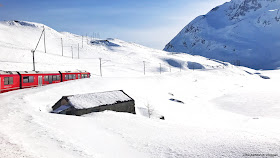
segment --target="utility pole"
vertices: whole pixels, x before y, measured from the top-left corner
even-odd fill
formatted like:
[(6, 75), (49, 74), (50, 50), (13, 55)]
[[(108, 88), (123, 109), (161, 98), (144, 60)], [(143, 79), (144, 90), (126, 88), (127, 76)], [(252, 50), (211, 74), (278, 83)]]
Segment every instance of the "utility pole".
[(143, 61), (144, 67), (144, 76), (145, 74), (145, 61)]
[(43, 25), (44, 38), (44, 44), (45, 54), (46, 52), (46, 44), (45, 37), (46, 39), (45, 31), (45, 27)]
[(63, 55), (63, 39), (61, 37), (61, 41), (62, 51), (62, 57)]
[(73, 47), (71, 45), (72, 56), (72, 60), (73, 58)]
[(180, 73), (182, 68), (182, 63), (180, 63)]
[(100, 75), (102, 78), (102, 58), (99, 58), (100, 62)]
[(33, 55), (33, 71), (35, 71), (35, 61), (34, 56), (35, 50), (31, 50), (31, 51)]
[(79, 42), (78, 44), (78, 60), (79, 58)]
[(160, 64), (160, 75), (161, 73), (161, 62)]
[(41, 39), (43, 34), (45, 30), (44, 28), (41, 34), (38, 42), (34, 50), (31, 50), (31, 51), (33, 55), (33, 71), (35, 71), (35, 52)]

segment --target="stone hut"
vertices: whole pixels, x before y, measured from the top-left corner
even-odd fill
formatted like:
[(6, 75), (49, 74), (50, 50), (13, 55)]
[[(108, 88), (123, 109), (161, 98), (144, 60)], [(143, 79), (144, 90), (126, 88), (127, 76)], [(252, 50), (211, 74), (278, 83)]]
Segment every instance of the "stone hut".
[(135, 114), (135, 103), (133, 99), (129, 96), (122, 90), (118, 90), (116, 91), (111, 91), (95, 93), (81, 94), (68, 96), (64, 96), (52, 107), (53, 111), (51, 113), (61, 114), (72, 115), (80, 116), (86, 114), (88, 114), (94, 112), (99, 112), (107, 110), (110, 110), (118, 112), (125, 112)]

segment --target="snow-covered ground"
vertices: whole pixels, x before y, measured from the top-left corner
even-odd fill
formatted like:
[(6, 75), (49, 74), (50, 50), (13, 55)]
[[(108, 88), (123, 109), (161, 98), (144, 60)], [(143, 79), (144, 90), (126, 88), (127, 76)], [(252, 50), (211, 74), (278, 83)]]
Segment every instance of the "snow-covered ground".
[[(46, 33), (47, 53), (45, 53), (41, 42), (35, 56), (36, 64), (36, 70), (86, 70), (91, 72), (91, 78), (67, 82), (29, 89), (26, 89), (0, 94), (0, 157), (41, 157), (45, 158), (62, 157), (157, 157), (223, 157), (227, 158), (246, 157), (266, 157), (280, 157), (280, 110), (279, 87), (280, 71), (257, 71), (242, 67), (236, 67), (226, 63), (212, 61), (202, 57), (183, 54), (174, 54), (115, 39), (110, 39), (106, 42), (95, 42), (91, 45), (86, 42), (89, 38), (84, 38), (83, 48), (80, 48), (80, 59), (77, 59), (77, 45), (82, 46), (82, 37), (68, 33), (60, 33), (46, 26)], [(136, 101), (136, 115), (109, 111), (91, 114), (80, 117), (50, 114), (51, 108), (62, 96), (116, 90), (122, 89)], [(32, 70), (32, 55), (30, 50), (34, 48), (42, 30), (41, 24), (31, 23), (0, 22), (0, 70)], [(152, 108), (154, 114), (151, 118), (147, 117), (147, 105)], [(61, 56), (61, 38), (63, 38), (64, 48), (64, 57)], [(102, 58), (102, 78), (99, 71), (99, 58)], [(259, 73), (272, 79), (264, 79), (254, 73)], [(165, 120), (157, 119), (157, 115), (163, 115)], [(74, 59), (71, 58), (71, 49), (73, 45)]]

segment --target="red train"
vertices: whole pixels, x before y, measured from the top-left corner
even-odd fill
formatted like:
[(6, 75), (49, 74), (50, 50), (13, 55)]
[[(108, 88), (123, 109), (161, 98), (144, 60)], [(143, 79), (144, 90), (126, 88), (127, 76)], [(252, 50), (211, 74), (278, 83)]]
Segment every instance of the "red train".
[(51, 72), (31, 71), (19, 71), (21, 72), (15, 71), (1, 71), (0, 69), (0, 93), (6, 92), (19, 89), (28, 88), (46, 85), (56, 83), (72, 80), (86, 78), (90, 78), (90, 73), (85, 71), (57, 71)]

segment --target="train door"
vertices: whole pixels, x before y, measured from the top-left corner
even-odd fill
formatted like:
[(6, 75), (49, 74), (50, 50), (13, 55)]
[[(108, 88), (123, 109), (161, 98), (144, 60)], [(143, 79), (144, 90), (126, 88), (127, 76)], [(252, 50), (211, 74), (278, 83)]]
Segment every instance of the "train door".
[(78, 74), (78, 79), (80, 79), (80, 74)]
[(1, 94), (2, 85), (1, 87), (2, 81), (0, 76), (0, 92)]
[(42, 86), (42, 76), (38, 76), (38, 86)]

